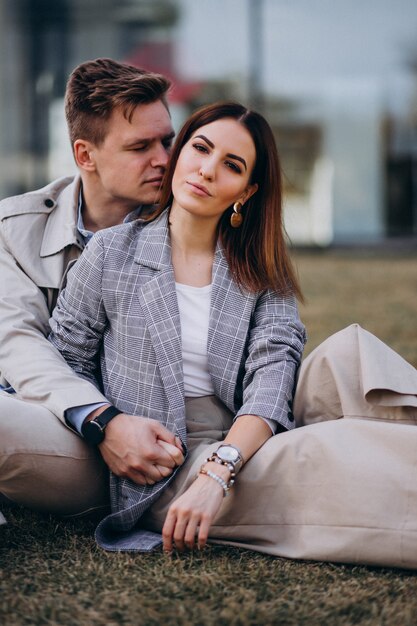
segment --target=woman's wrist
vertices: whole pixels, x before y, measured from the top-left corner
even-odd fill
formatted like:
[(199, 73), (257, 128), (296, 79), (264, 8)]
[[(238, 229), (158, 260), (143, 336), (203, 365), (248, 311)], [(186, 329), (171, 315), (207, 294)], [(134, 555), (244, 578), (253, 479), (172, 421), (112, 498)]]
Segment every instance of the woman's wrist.
[(231, 480), (231, 473), (230, 469), (226, 466), (221, 465), (213, 461), (208, 461), (203, 463), (202, 467), (206, 470), (208, 470), (218, 475), (227, 483)]
[(222, 489), (224, 498), (227, 495), (234, 483), (232, 479), (228, 481), (224, 480), (217, 471), (212, 471), (206, 466), (209, 464), (203, 464), (200, 469), (199, 473), (197, 476), (197, 480), (207, 481), (213, 485), (213, 487), (215, 483)]

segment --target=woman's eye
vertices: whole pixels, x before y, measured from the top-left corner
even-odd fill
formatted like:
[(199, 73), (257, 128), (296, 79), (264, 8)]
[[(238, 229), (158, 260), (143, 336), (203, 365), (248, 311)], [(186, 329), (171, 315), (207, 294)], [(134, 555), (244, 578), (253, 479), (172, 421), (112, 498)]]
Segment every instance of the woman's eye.
[(193, 144), (193, 146), (196, 150), (197, 150), (201, 152), (208, 152), (207, 147), (205, 145), (197, 143)]
[(226, 161), (225, 163), (227, 167), (228, 167), (237, 173), (241, 173), (241, 168), (235, 163), (231, 161)]

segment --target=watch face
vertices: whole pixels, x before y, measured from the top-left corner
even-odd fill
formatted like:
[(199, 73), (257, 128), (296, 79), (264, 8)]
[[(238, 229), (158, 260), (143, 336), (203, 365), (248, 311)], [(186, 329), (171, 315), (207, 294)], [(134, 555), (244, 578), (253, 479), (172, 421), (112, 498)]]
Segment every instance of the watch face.
[(93, 445), (96, 445), (102, 442), (104, 438), (104, 430), (96, 421), (92, 420), (83, 425), (82, 429), (82, 433), (87, 442)]
[(217, 452), (217, 454), (222, 460), (230, 462), (236, 462), (238, 459), (239, 455), (238, 451), (234, 448), (230, 446), (224, 446), (220, 448), (219, 448)]

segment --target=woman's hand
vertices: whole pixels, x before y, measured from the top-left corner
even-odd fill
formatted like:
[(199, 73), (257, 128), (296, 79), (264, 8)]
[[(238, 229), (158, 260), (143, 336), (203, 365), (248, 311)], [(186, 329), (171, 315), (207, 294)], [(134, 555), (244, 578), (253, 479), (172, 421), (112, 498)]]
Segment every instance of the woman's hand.
[[(224, 495), (223, 487), (208, 475), (199, 474), (198, 478), (193, 482), (186, 492), (171, 504), (162, 530), (164, 552), (171, 552), (174, 545), (180, 552), (186, 548), (194, 549), (197, 534), (197, 547), (202, 548), (206, 545), (210, 527), (222, 503)], [(227, 482), (230, 477), (230, 470), (216, 463), (206, 463), (205, 467), (222, 478)]]

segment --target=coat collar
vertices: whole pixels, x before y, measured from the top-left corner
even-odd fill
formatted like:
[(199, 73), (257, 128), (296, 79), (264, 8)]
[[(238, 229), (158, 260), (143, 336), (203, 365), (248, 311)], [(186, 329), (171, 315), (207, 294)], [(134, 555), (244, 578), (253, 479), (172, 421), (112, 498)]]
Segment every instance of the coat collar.
[[(168, 224), (169, 216), (168, 210), (165, 210), (160, 216), (145, 226), (141, 232), (135, 254), (135, 262), (156, 270), (163, 270), (172, 267), (171, 250), (171, 244)], [(219, 273), (223, 276), (225, 272), (228, 272), (228, 266), (223, 249), (219, 240), (216, 246), (213, 269), (213, 283), (215, 278)]]
[[(154, 221), (144, 227), (140, 234), (135, 255), (135, 262), (152, 270), (153, 277), (141, 287), (140, 298), (169, 402), (174, 415), (183, 415), (184, 409), (183, 398), (184, 390), (183, 385), (182, 352), (180, 328), (180, 320), (174, 275), (171, 258), (171, 248), (168, 224), (168, 215), (166, 211)], [(224, 360), (224, 341), (229, 341), (232, 349), (238, 345), (245, 347), (248, 330), (256, 299), (256, 294), (246, 292), (232, 279), (222, 245), (218, 241), (215, 252), (212, 273), (212, 290), (207, 347), (209, 371), (212, 377), (215, 392), (233, 411), (234, 405), (234, 387), (229, 381), (238, 377), (239, 358), (236, 363), (232, 361), (226, 378), (223, 368), (218, 365)]]
[(79, 193), (81, 181), (80, 176), (76, 176), (72, 182), (61, 191), (51, 193), (47, 200), (54, 203), (46, 223), (40, 253), (40, 257), (47, 257), (57, 254), (67, 246), (79, 244), (80, 248), (84, 247), (77, 236), (77, 229), (76, 224)]
[(157, 218), (148, 224), (145, 224), (143, 230), (141, 231), (135, 254), (135, 262), (155, 270), (160, 270), (172, 268), (170, 235), (168, 225), (168, 210), (166, 210)]

